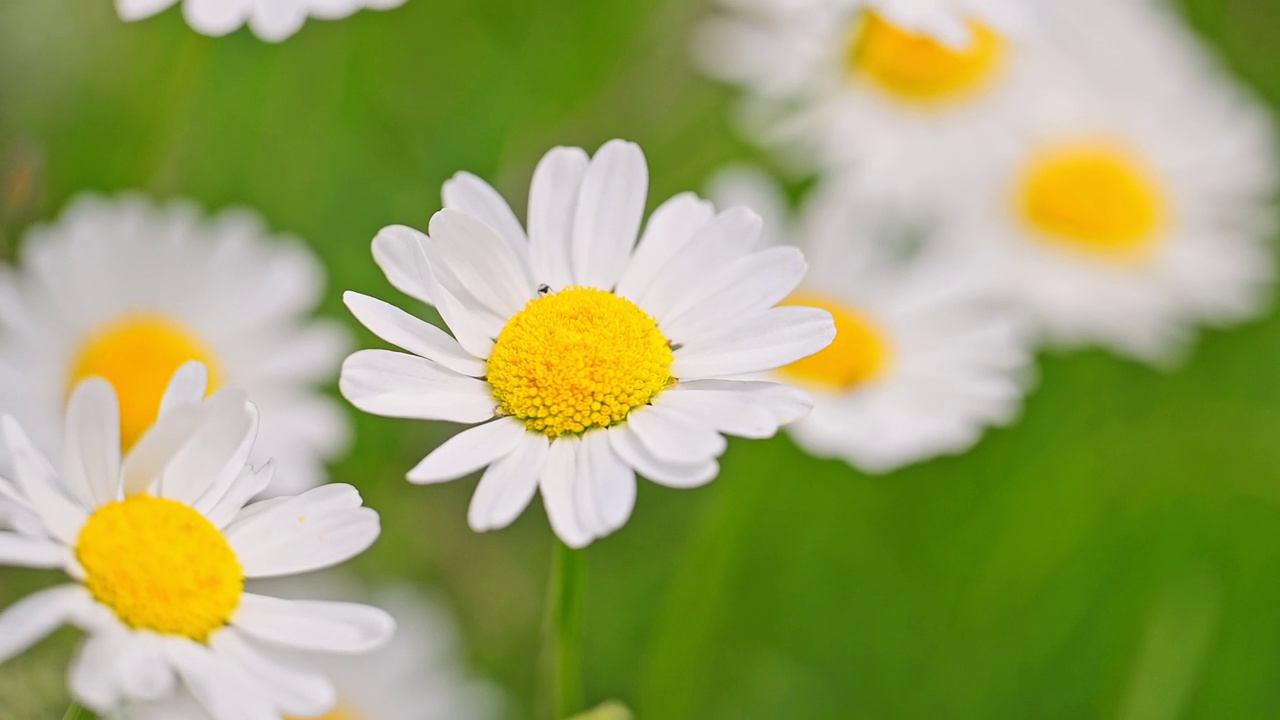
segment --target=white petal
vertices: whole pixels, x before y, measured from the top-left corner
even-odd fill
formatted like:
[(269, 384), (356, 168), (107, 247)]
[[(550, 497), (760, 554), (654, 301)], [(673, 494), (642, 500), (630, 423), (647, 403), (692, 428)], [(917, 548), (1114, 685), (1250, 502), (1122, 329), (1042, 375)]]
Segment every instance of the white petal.
[(534, 172), (531, 185), (528, 209), (528, 230), (535, 281), (558, 290), (574, 283), (571, 259), (574, 221), (582, 180), (589, 163), (588, 155), (580, 148), (556, 147), (544, 155)]
[(266, 490), (274, 476), (276, 464), (270, 459), (257, 471), (247, 464), (227, 491), (215, 497), (211, 492), (202, 497), (192, 506), (198, 511), (205, 515), (208, 520), (218, 528), (222, 528), (234, 520), (243, 507), (256, 496)]
[(513, 418), (503, 418), (465, 430), (443, 443), (408, 472), (407, 477), (411, 482), (422, 484), (442, 482), (457, 479), (477, 470), (512, 451), (527, 433), (523, 423)]
[(0, 532), (0, 565), (51, 569), (63, 567), (67, 560), (68, 554), (67, 546), (53, 540), (28, 536), (13, 532)]
[(348, 290), (343, 296), (344, 302), (359, 322), (380, 338), (403, 349), (438, 363), (451, 370), (472, 377), (482, 377), (486, 372), (485, 363), (466, 352), (454, 338), (435, 326), (380, 300)]
[(578, 455), (581, 462), (584, 458), (588, 473), (580, 473), (580, 481), (588, 487), (592, 496), (591, 504), (600, 522), (593, 533), (598, 537), (612, 533), (626, 523), (633, 511), (636, 495), (635, 472), (612, 449), (608, 436), (609, 430), (597, 430), (583, 435), (583, 452)]
[(86, 605), (93, 603), (88, 591), (76, 584), (66, 584), (32, 594), (12, 605), (0, 614), (0, 663), (21, 653), (62, 625), (73, 622), (77, 616), (84, 612)]
[(623, 460), (641, 475), (656, 483), (673, 488), (691, 488), (703, 485), (715, 478), (719, 468), (716, 460), (709, 460), (701, 463), (685, 464), (672, 462), (657, 456), (648, 449), (628, 426), (622, 425), (609, 430), (609, 438), (611, 446)]
[(216, 37), (225, 35), (240, 27), (248, 20), (250, 10), (252, 6), (242, 2), (229, 2), (225, 0), (210, 1), (206, 0), (187, 0), (183, 6), (183, 14), (189, 25), (199, 33)]
[(792, 422), (807, 415), (814, 404), (806, 392), (782, 384), (752, 381), (705, 380), (679, 384), (660, 396), (655, 404), (661, 404), (721, 432), (742, 437), (761, 439), (773, 436), (781, 425)]
[(643, 152), (633, 143), (613, 139), (601, 147), (589, 164), (583, 179), (575, 214), (572, 253), (572, 264), (575, 284), (604, 289), (612, 289), (622, 274), (635, 241), (643, 216), (648, 187), (648, 170)]
[(6, 415), (0, 425), (2, 429), (18, 486), (34, 511), (39, 515), (49, 532), (68, 546), (73, 546), (88, 516), (86, 511), (64, 495), (60, 490), (61, 486), (48, 462), (32, 445), (25, 433), (14, 418)]
[(507, 318), (521, 311), (530, 299), (536, 296), (537, 285), (529, 275), (527, 266), (498, 235), (493, 229), (469, 215), (445, 208), (431, 217), (429, 229), (430, 243), (426, 248), (428, 259), (432, 258), (432, 252), (438, 252), (441, 261), (438, 267), (434, 262), (431, 269), (442, 282), (441, 272), (449, 272), (472, 297), (499, 318)]
[(125, 654), (129, 641), (129, 636), (125, 631), (117, 629), (107, 633), (96, 633), (90, 636), (79, 649), (72, 663), (69, 675), (69, 684), (73, 695), (78, 702), (98, 713), (104, 713), (113, 709), (120, 703), (122, 690), (116, 664), (117, 658)]
[(713, 337), (690, 341), (676, 351), (671, 373), (682, 381), (689, 380), (741, 375), (772, 370), (813, 354), (829, 345), (835, 336), (834, 321), (828, 312), (816, 308), (786, 306), (774, 308)]
[(653, 282), (640, 294), (632, 299), (660, 321), (665, 320), (670, 312), (707, 274), (740, 258), (756, 243), (763, 222), (756, 214), (744, 208), (733, 208), (717, 216), (702, 226), (677, 254), (671, 257), (659, 270)]
[(267, 509), (233, 521), (223, 532), (238, 556), (246, 577), (269, 577), (307, 572), (340, 563), (364, 551), (375, 541), (381, 529), (377, 512), (363, 506), (359, 492), (349, 484), (331, 484), (314, 488), (294, 497), (278, 499)]
[(116, 0), (116, 8), (122, 20), (131, 21), (143, 19), (156, 14), (174, 5), (178, 0)]
[(294, 2), (277, 2), (267, 3), (254, 3), (248, 22), (249, 27), (258, 38), (267, 42), (280, 42), (292, 36), (302, 28), (307, 18), (307, 8)]
[(692, 193), (682, 193), (671, 198), (658, 207), (650, 217), (633, 255), (615, 289), (618, 294), (634, 301), (641, 297), (657, 277), (659, 272), (693, 237), (693, 235), (715, 216), (713, 205)]
[(112, 660), (120, 686), (126, 696), (145, 701), (155, 701), (174, 692), (176, 680), (175, 673), (164, 652), (164, 644), (160, 636), (146, 631), (129, 632), (129, 641), (123, 645)]
[(428, 304), (434, 304), (429, 289), (429, 269), (422, 248), (427, 239), (425, 235), (415, 229), (399, 225), (383, 227), (372, 241), (372, 253), (377, 264), (393, 287), (409, 296)]
[(574, 485), (576, 471), (577, 451), (580, 443), (576, 438), (563, 436), (551, 442), (547, 457), (539, 477), (539, 486), (548, 518), (554, 531), (565, 544), (573, 548), (585, 547), (592, 539), (588, 531), (580, 526), (575, 508)]
[(208, 391), (208, 371), (205, 365), (198, 361), (191, 361), (184, 364), (175, 372), (166, 389), (160, 405), (159, 416), (163, 417), (175, 408), (184, 405), (196, 405), (202, 403)]
[(224, 389), (215, 394), (206, 404), (204, 419), (200, 426), (166, 464), (158, 495), (191, 505), (208, 491), (220, 496), (242, 472), (252, 450), (258, 427), (258, 413), (256, 407), (247, 401), (243, 392), (232, 389)]
[(546, 435), (524, 432), (515, 449), (490, 464), (483, 475), (472, 497), (468, 512), (468, 523), (473, 530), (480, 532), (502, 528), (513, 522), (528, 505), (537, 489), (539, 475), (546, 461), (550, 445)]
[(96, 507), (117, 499), (120, 488), (121, 455), (120, 448), (119, 413), (116, 394), (110, 383), (103, 379), (94, 377), (78, 384), (68, 404), (65, 436), (68, 483), (85, 507)]
[[(237, 664), (216, 654), (207, 647), (181, 637), (165, 643), (165, 650), (187, 689), (214, 720), (281, 720), (281, 714), (254, 676)], [(251, 597), (246, 594), (241, 600)]]
[(432, 272), (427, 271), (425, 279), (435, 301), (435, 306), (449, 329), (462, 347), (473, 356), (487, 359), (492, 351), (494, 340), (502, 330), (501, 324), (489, 323), (483, 312), (477, 312), (444, 287)]
[(444, 183), (442, 190), (443, 207), (460, 211), (482, 222), (497, 233), (521, 262), (528, 262), (528, 243), (524, 230), (505, 199), (485, 181), (470, 173), (460, 172)]
[(773, 307), (792, 293), (803, 279), (807, 267), (802, 253), (795, 247), (775, 247), (748, 255), (715, 272), (677, 303), (663, 319), (661, 326), (665, 336), (677, 343), (692, 341)]
[(629, 414), (626, 424), (654, 456), (676, 463), (685, 464), (701, 464), (722, 454), (727, 446), (725, 438), (711, 428), (657, 404), (638, 409)]
[(384, 611), (367, 605), (339, 602), (287, 600), (246, 593), (232, 621), (234, 626), (259, 640), (292, 649), (332, 653), (364, 653), (377, 649), (389, 640), (395, 629), (395, 621)]
[(382, 350), (362, 350), (353, 354), (343, 363), (339, 384), (342, 395), (359, 409), (373, 414), (394, 417), (450, 421), (464, 423), (476, 423), (493, 418), (496, 401), (487, 383), (452, 371), (427, 359), (402, 353)]
[(242, 638), (238, 628), (227, 628), (210, 637), (210, 646), (214, 652), (246, 670), (261, 683), (277, 706), (289, 716), (308, 717), (319, 717), (333, 709), (338, 699), (336, 690), (332, 682), (322, 674), (288, 666), (265, 655)]
[(197, 405), (179, 405), (174, 407), (146, 431), (130, 451), (123, 464), (122, 490), (125, 496), (134, 496), (148, 491), (163, 475), (165, 468), (172, 459), (201, 428), (208, 416), (209, 410), (205, 404)]

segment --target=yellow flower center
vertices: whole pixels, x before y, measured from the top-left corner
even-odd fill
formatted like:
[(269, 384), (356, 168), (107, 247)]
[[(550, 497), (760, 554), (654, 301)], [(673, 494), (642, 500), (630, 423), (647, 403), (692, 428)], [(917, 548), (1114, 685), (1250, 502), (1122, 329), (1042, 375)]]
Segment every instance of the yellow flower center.
[(832, 344), (815, 354), (792, 363), (778, 370), (798, 382), (836, 391), (847, 391), (877, 378), (886, 370), (890, 357), (890, 346), (884, 333), (865, 315), (837, 300), (816, 293), (798, 292), (790, 297), (784, 304), (822, 308), (832, 314), (837, 334)]
[(173, 500), (141, 495), (104, 505), (93, 513), (82, 529), (76, 546), (76, 555), (86, 574), (85, 585), (97, 600), (112, 609), (122, 622), (132, 628), (205, 641), (210, 633), (227, 624), (239, 604), (245, 579), (238, 558), (221, 532), (206, 518), (187, 505)]
[(848, 70), (851, 74), (865, 77), (882, 90), (901, 100), (918, 103), (932, 103), (954, 99), (978, 88), (995, 75), (1004, 56), (1005, 45), (1001, 37), (985, 25), (972, 21), (967, 22), (971, 35), (969, 46), (958, 50), (950, 48), (929, 37), (912, 33), (891, 23), (875, 12), (867, 11), (857, 23), (847, 55)]
[(186, 362), (197, 360), (205, 364), (209, 372), (209, 392), (217, 386), (217, 366), (211, 349), (183, 326), (163, 316), (138, 314), (127, 316), (102, 328), (88, 337), (74, 357), (67, 392), (84, 379), (95, 376), (104, 378), (112, 384), (119, 398), (121, 442), (123, 449), (128, 450), (156, 420), (163, 395), (173, 374)]
[(1115, 256), (1139, 256), (1148, 250), (1164, 214), (1164, 201), (1160, 187), (1148, 171), (1123, 149), (1106, 144), (1090, 143), (1059, 146), (1037, 153), (1025, 167), (1017, 187), (1017, 201), (1025, 223), (1047, 239), (1090, 251)]
[(646, 404), (673, 380), (669, 371), (674, 352), (651, 316), (625, 298), (598, 289), (574, 286), (530, 301), (501, 331), (487, 365), (487, 376), (501, 413), (524, 420), (527, 428), (554, 438), (565, 433), (581, 433), (590, 428), (607, 427), (624, 420), (630, 411)]

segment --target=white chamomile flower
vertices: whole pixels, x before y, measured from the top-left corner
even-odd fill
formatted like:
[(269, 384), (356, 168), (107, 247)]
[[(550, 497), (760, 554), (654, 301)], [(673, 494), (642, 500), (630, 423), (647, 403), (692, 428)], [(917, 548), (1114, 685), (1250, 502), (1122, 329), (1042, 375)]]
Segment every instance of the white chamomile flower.
[(321, 299), (325, 271), (304, 243), (294, 238), (269, 236), (259, 217), (245, 210), (227, 211), (206, 219), (193, 204), (176, 200), (158, 205), (136, 194), (110, 198), (89, 195), (73, 201), (56, 222), (30, 229), (22, 244), (18, 270), (0, 275), (0, 411), (14, 415), (48, 457), (60, 458), (65, 402), (76, 382), (92, 376), (109, 380), (119, 395), (120, 436), (127, 451), (155, 419), (168, 378), (185, 362), (196, 360), (208, 366), (212, 389), (230, 385), (245, 390), (258, 407), (263, 419), (254, 464), (273, 458), (283, 466), (270, 492), (294, 493), (325, 481), (324, 462), (342, 454), (348, 445), (349, 419), (338, 403), (316, 387), (335, 376), (347, 348), (347, 333), (335, 322), (307, 317)]
[[(471, 677), (463, 668), (458, 649), (458, 631), (452, 617), (437, 603), (405, 586), (373, 593), (371, 599), (387, 610), (396, 621), (396, 636), (383, 648), (363, 656), (336, 656), (309, 659), (337, 686), (338, 703), (330, 713), (310, 720), (490, 720), (500, 716), (501, 697), (495, 687)], [(275, 594), (284, 597), (317, 597), (329, 599), (363, 598), (369, 593), (352, 582), (327, 576), (320, 578), (292, 578), (267, 583)], [(137, 707), (123, 714), (120, 720), (209, 720), (209, 715), (185, 693), (161, 702)]]
[(180, 3), (187, 23), (199, 33), (211, 36), (225, 35), (247, 24), (257, 37), (270, 42), (279, 42), (299, 31), (308, 18), (332, 20), (344, 18), (362, 9), (384, 10), (400, 7), (406, 0), (115, 0), (118, 12), (123, 20), (132, 21), (150, 17)]
[(1010, 119), (1026, 111), (1027, 88), (1036, 86), (1051, 61), (1036, 54), (1036, 43), (1028, 42), (1036, 24), (1024, 1), (999, 0), (723, 0), (720, 14), (705, 22), (694, 38), (694, 58), (709, 75), (746, 89), (744, 120), (751, 131), (767, 144), (782, 146), (789, 163), (811, 166), (800, 169), (842, 169), (855, 162), (878, 188), (891, 193), (945, 193), (984, 159), (985, 144), (1006, 131)]
[[(988, 427), (1005, 424), (1017, 417), (1030, 373), (1031, 352), (1020, 324), (1003, 300), (1003, 293), (977, 256), (912, 236), (920, 230), (869, 198), (855, 181), (830, 182), (811, 195), (800, 218), (789, 229), (784, 221), (776, 224), (783, 236), (766, 240), (799, 244), (814, 267), (789, 302), (824, 308), (833, 314), (838, 334), (830, 347), (778, 370), (775, 377), (800, 385), (815, 398), (811, 414), (787, 429), (802, 447), (816, 455), (840, 458), (866, 472), (886, 472), (914, 462), (969, 450)], [(773, 187), (762, 175), (735, 170), (714, 184), (712, 198), (766, 197)], [(760, 200), (760, 208), (782, 213), (782, 202)]]
[(335, 688), (322, 674), (281, 658), (279, 652), (360, 653), (376, 649), (390, 637), (395, 622), (382, 610), (359, 604), (287, 600), (245, 592), (245, 579), (306, 573), (344, 561), (366, 549), (379, 535), (379, 519), (350, 485), (328, 485), (297, 495), (246, 504), (268, 484), (272, 465), (255, 472), (247, 463), (257, 426), (257, 413), (239, 390), (220, 390), (205, 402), (206, 372), (196, 362), (182, 367), (168, 387), (160, 419), (122, 460), (115, 395), (108, 382), (88, 379), (74, 389), (67, 416), (65, 474), (57, 475), (10, 415), (0, 425), (13, 464), (12, 479), (0, 479), (0, 492), (26, 517), (16, 532), (0, 532), (0, 562), (7, 565), (64, 570), (73, 581), (26, 597), (0, 614), (0, 661), (14, 656), (64, 623), (78, 626), (89, 633), (72, 666), (69, 679), (72, 695), (86, 707), (107, 714), (128, 701), (156, 701), (184, 687), (217, 720), (278, 720), (282, 715), (313, 716), (328, 712), (336, 702)]
[(1163, 3), (1077, 0), (1052, 5), (1052, 40), (1078, 60), (1079, 74), (1064, 83), (1053, 111), (1038, 116), (1009, 142), (991, 148), (994, 160), (987, 175), (954, 193), (958, 219), (946, 225), (957, 237), (992, 255), (1016, 302), (1024, 308), (1047, 342), (1065, 346), (1098, 345), (1154, 364), (1178, 360), (1198, 323), (1223, 324), (1249, 318), (1266, 304), (1274, 261), (1267, 245), (1275, 226), (1276, 150), (1269, 114), (1221, 73)]
[(784, 385), (739, 379), (807, 356), (827, 345), (835, 333), (829, 313), (808, 307), (773, 307), (796, 287), (807, 266), (794, 247), (751, 251), (760, 231), (760, 217), (741, 207), (716, 214), (711, 204), (689, 193), (676, 196), (655, 210), (637, 244), (647, 193), (647, 164), (638, 146), (611, 140), (592, 158), (578, 148), (554, 148), (541, 161), (531, 181), (527, 233), (498, 192), (471, 174), (459, 173), (443, 189), (445, 207), (430, 220), (430, 237), (404, 226), (386, 227), (374, 241), (374, 257), (397, 289), (436, 307), (454, 336), (373, 298), (348, 292), (347, 306), (373, 333), (413, 354), (370, 349), (353, 354), (344, 364), (339, 388), (357, 408), (380, 415), (481, 424), (448, 440), (407, 474), (412, 482), (429, 483), (455, 479), (487, 466), (468, 511), (470, 524), (479, 531), (504, 527), (517, 517), (539, 489), (554, 531), (569, 546), (580, 547), (623, 526), (634, 507), (636, 473), (673, 488), (699, 486), (715, 477), (727, 434), (760, 438), (808, 412), (808, 396)]

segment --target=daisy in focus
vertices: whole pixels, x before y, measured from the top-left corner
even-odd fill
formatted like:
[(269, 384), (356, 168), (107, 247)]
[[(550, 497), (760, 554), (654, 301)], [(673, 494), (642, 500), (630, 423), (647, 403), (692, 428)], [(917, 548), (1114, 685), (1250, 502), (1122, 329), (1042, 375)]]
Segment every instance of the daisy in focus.
[(166, 392), (160, 419), (122, 459), (115, 393), (106, 381), (91, 378), (76, 386), (67, 412), (65, 474), (56, 474), (11, 415), (3, 417), (0, 428), (13, 465), (12, 477), (0, 480), (0, 491), (22, 515), (14, 532), (0, 532), (0, 561), (7, 565), (65, 570), (72, 582), (30, 595), (0, 614), (0, 660), (11, 658), (63, 624), (73, 624), (89, 633), (70, 670), (70, 689), (77, 701), (99, 713), (110, 713), (126, 702), (159, 700), (183, 687), (215, 720), (242, 720), (321, 715), (333, 708), (337, 696), (329, 680), (282, 653), (364, 653), (380, 647), (392, 634), (395, 622), (384, 611), (358, 604), (286, 600), (245, 592), (245, 579), (303, 573), (340, 563), (364, 551), (379, 535), (379, 520), (350, 485), (327, 485), (299, 495), (246, 504), (271, 480), (272, 464), (257, 471), (247, 464), (257, 427), (257, 412), (238, 390), (221, 390), (205, 401), (206, 371), (193, 362), (176, 373)]
[(396, 288), (437, 308), (453, 336), (385, 303), (357, 293), (346, 293), (347, 305), (366, 328), (409, 353), (364, 349), (343, 364), (339, 389), (355, 406), (371, 414), (476, 424), (444, 443), (407, 474), (416, 484), (448, 481), (486, 467), (470, 504), (469, 523), (478, 532), (507, 526), (540, 490), (552, 527), (567, 546), (582, 547), (622, 526), (633, 512), (636, 473), (669, 487), (692, 488), (714, 479), (727, 434), (763, 439), (809, 411), (809, 396), (782, 384), (741, 379), (803, 358), (830, 344), (836, 330), (827, 311), (804, 307), (773, 307), (799, 285), (807, 265), (794, 247), (752, 251), (762, 227), (758, 216), (742, 207), (720, 212), (693, 194), (679, 194), (655, 209), (637, 243), (649, 183), (644, 155), (635, 144), (611, 140), (591, 159), (581, 148), (554, 148), (540, 162), (531, 181), (527, 232), (500, 195), (477, 177), (460, 172), (443, 187), (444, 208), (431, 218), (428, 235), (400, 225), (385, 228), (373, 241), (375, 259)]
[(263, 414), (254, 465), (272, 457), (283, 466), (270, 492), (295, 493), (325, 481), (325, 462), (340, 456), (348, 445), (349, 419), (338, 403), (318, 390), (335, 375), (347, 348), (347, 332), (336, 323), (307, 317), (322, 297), (325, 271), (303, 242), (293, 238), (269, 236), (259, 217), (241, 209), (205, 218), (195, 206), (179, 200), (158, 205), (136, 194), (111, 198), (89, 195), (75, 199), (56, 222), (31, 229), (23, 240), (18, 270), (0, 275), (0, 410), (14, 415), (48, 457), (62, 458), (61, 438), (67, 399), (77, 383), (92, 376), (109, 380), (119, 397), (120, 440), (127, 451), (155, 420), (168, 379), (186, 362), (197, 361), (207, 366), (211, 390), (230, 385), (245, 390)]
[(944, 193), (985, 162), (985, 146), (1000, 139), (1011, 119), (1028, 112), (1028, 95), (1052, 59), (1038, 56), (1038, 43), (1026, 42), (1035, 25), (1027, 3), (1005, 0), (721, 0), (721, 12), (703, 23), (693, 41), (694, 60), (708, 75), (745, 89), (742, 119), (748, 131), (764, 144), (781, 148), (785, 161), (803, 171), (844, 169), (855, 163), (879, 191), (914, 199)]
[(125, 21), (134, 21), (150, 17), (180, 3), (187, 23), (199, 33), (211, 36), (223, 36), (247, 24), (255, 35), (264, 41), (279, 42), (295, 34), (309, 18), (333, 20), (347, 17), (362, 9), (384, 10), (400, 7), (406, 0), (115, 0), (118, 13)]
[(825, 309), (833, 314), (838, 334), (829, 348), (777, 370), (774, 377), (799, 385), (814, 397), (813, 412), (787, 429), (799, 445), (817, 456), (840, 458), (866, 472), (881, 473), (941, 455), (959, 454), (973, 447), (987, 428), (1007, 424), (1018, 415), (1032, 369), (1029, 342), (997, 283), (977, 256), (918, 238), (921, 232), (866, 195), (855, 180), (830, 181), (810, 195), (797, 222), (787, 224), (785, 205), (773, 184), (761, 173), (737, 169), (725, 171), (713, 184), (711, 195), (718, 203), (752, 197), (763, 212), (777, 215), (778, 236), (765, 239), (768, 244), (797, 243), (813, 268), (789, 301)]
[(1228, 78), (1163, 4), (1077, 0), (1053, 5), (1051, 40), (1078, 61), (1078, 73), (1063, 82), (1053, 111), (1022, 129), (1013, 142), (993, 148), (988, 175), (954, 193), (956, 219), (945, 227), (958, 240), (992, 257), (1011, 294), (1048, 343), (1065, 346), (1097, 345), (1146, 362), (1162, 364), (1178, 360), (1199, 323), (1226, 324), (1256, 316), (1267, 303), (1274, 262), (1268, 245), (1275, 227), (1273, 200), (1276, 187), (1275, 147), (1271, 121), (1265, 110)]
[[(500, 696), (495, 687), (474, 679), (464, 672), (458, 650), (458, 632), (453, 620), (443, 607), (408, 587), (375, 593), (371, 599), (390, 612), (396, 623), (396, 635), (386, 646), (368, 655), (319, 657), (314, 664), (336, 684), (338, 700), (335, 710), (314, 720), (491, 720), (499, 716)], [(281, 597), (359, 598), (369, 593), (353, 582), (327, 577), (291, 578), (255, 584), (255, 590), (266, 584)], [(209, 720), (209, 715), (187, 695), (178, 695), (168, 700), (133, 709), (123, 715), (122, 720)]]

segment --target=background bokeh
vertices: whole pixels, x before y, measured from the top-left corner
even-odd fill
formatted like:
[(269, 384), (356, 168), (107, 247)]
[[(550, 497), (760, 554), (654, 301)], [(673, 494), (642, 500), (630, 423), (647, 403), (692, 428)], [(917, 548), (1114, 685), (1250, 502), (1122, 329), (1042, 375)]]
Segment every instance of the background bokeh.
[[(1096, 352), (1044, 356), (1021, 422), (991, 434), (975, 451), (878, 478), (805, 456), (787, 440), (732, 444), (717, 482), (689, 492), (642, 484), (634, 517), (624, 529), (589, 548), (585, 664), (589, 699), (621, 698), (646, 720), (773, 718), (1247, 718), (1280, 716), (1280, 321), (1273, 316), (1235, 331), (1205, 333), (1190, 361), (1174, 372), (1155, 371)], [(331, 289), (324, 312), (348, 320), (339, 292), (349, 288), (401, 302), (371, 261), (368, 242), (383, 224), (426, 226), (446, 177), (465, 168), (493, 182), (522, 213), (529, 175), (540, 154), (556, 143), (594, 148), (613, 136), (639, 141), (651, 162), (650, 206), (678, 191), (699, 188), (723, 163), (755, 157), (730, 124), (731, 92), (698, 77), (687, 63), (688, 29), (707, 7), (687, 0), (411, 0), (398, 10), (308, 25), (283, 45), (264, 44), (244, 30), (218, 40), (191, 32), (175, 9), (136, 25), (119, 22), (108, 0), (2, 0), (0, 12), (0, 249), (10, 258), (25, 226), (52, 217), (78, 191), (140, 189), (159, 197), (190, 196), (211, 209), (243, 203), (260, 211), (274, 229), (305, 237), (328, 265)], [(403, 482), (403, 473), (453, 428), (361, 415), (354, 450), (332, 477), (358, 486), (384, 518), (384, 536), (355, 566), (368, 581), (411, 578), (445, 598), (461, 620), (474, 666), (508, 689), (514, 718), (534, 715), (541, 618), (552, 536), (540, 509), (527, 513), (507, 531), (477, 536), (464, 525), (472, 481), (422, 488)], [(1190, 23), (1273, 108), (1280, 100), (1280, 1), (1198, 0), (1181, 4)], [(66, 632), (0, 671), (0, 718), (56, 717), (65, 704), (60, 676), (73, 634)], [(3, 570), (0, 602), (53, 581), (53, 573)], [(351, 321), (358, 345), (378, 344)]]

